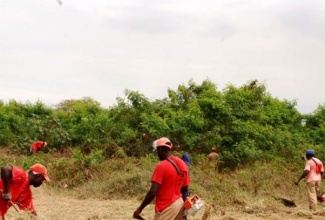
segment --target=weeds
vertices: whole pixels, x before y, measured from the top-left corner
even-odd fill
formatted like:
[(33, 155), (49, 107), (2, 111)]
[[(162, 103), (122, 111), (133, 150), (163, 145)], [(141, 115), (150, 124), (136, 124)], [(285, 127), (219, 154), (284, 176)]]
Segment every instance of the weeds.
[[(41, 163), (47, 166), (51, 181), (47, 184), (59, 193), (69, 193), (80, 199), (92, 198), (107, 199), (119, 199), (132, 198), (143, 199), (150, 186), (150, 179), (155, 166), (158, 160), (155, 154), (149, 154), (139, 159), (128, 157), (104, 160), (102, 156), (103, 151), (93, 151), (86, 155), (79, 150), (74, 150), (68, 154), (62, 155), (61, 154), (51, 155), (41, 152), (35, 155), (29, 156), (23, 156), (3, 155), (0, 160), (0, 165), (6, 165), (10, 164), (23, 167), (28, 170), (31, 165), (35, 163)], [(280, 201), (276, 201), (274, 197), (285, 195), (289, 199), (298, 202), (302, 202), (301, 198), (306, 197), (305, 189), (305, 185), (294, 186), (293, 182), (301, 173), (303, 166), (303, 162), (295, 164), (290, 164), (283, 161), (270, 162), (260, 161), (254, 163), (230, 172), (218, 172), (206, 162), (204, 156), (199, 156), (194, 159), (190, 167), (190, 173), (191, 181), (190, 190), (192, 195), (197, 194), (204, 199), (207, 205), (213, 207), (233, 206), (236, 207), (253, 207), (256, 209), (266, 207), (271, 208), (281, 204)], [(298, 164), (301, 167), (297, 169)]]

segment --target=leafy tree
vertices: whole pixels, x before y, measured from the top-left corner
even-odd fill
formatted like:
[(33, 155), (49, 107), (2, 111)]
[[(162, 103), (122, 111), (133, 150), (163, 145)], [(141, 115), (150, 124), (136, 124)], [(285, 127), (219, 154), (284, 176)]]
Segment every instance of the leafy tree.
[(102, 126), (103, 124), (101, 120), (103, 120), (102, 112), (102, 108), (100, 107), (100, 103), (88, 97), (78, 100), (66, 100), (60, 103), (56, 108), (56, 113), (58, 117), (61, 122), (63, 128), (69, 133), (71, 141), (71, 146), (81, 146), (82, 149), (86, 151), (90, 151), (93, 147), (99, 145), (99, 141), (104, 133)]
[(304, 132), (307, 134), (309, 141), (316, 145), (320, 144), (324, 146), (325, 142), (325, 104), (321, 105), (319, 105), (312, 115), (305, 115), (306, 125), (304, 128)]
[[(280, 100), (271, 96), (267, 91), (265, 85), (254, 79), (239, 87), (229, 84), (223, 91), (218, 91), (216, 84), (207, 79), (200, 84), (190, 80), (187, 85), (183, 84), (178, 86), (176, 90), (168, 89), (167, 97), (151, 101), (138, 91), (125, 90), (125, 97), (117, 97), (117, 104), (107, 109), (101, 107), (100, 103), (89, 97), (78, 99), (64, 100), (54, 108), (47, 107), (40, 100), (34, 104), (28, 103), (20, 103), (12, 100), (6, 104), (0, 100), (0, 146), (10, 146), (14, 150), (27, 153), (31, 143), (37, 139), (47, 140), (49, 144), (49, 149), (64, 150), (71, 147), (86, 161), (83, 167), (90, 167), (92, 161), (103, 156), (124, 158), (128, 156), (140, 157), (151, 152), (151, 144), (157, 137), (168, 136), (176, 146), (180, 145), (182, 150), (190, 150), (193, 154), (208, 153), (212, 145), (216, 146), (220, 154), (221, 169), (232, 169), (259, 160), (270, 160), (282, 158), (293, 161), (307, 148), (313, 148), (325, 156), (324, 145), (325, 141), (324, 137), (325, 105), (320, 105), (313, 114), (305, 115), (300, 114), (296, 108), (296, 101)], [(307, 120), (306, 127), (301, 124), (302, 119)]]

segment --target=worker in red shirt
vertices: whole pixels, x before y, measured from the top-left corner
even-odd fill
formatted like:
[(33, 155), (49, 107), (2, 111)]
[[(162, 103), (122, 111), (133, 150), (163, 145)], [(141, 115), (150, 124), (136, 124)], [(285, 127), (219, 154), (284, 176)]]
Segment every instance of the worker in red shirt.
[(42, 149), (47, 146), (47, 142), (43, 141), (39, 141), (35, 142), (31, 145), (30, 149), (30, 153), (31, 152), (34, 154), (41, 150)]
[(184, 211), (183, 206), (182, 192), (186, 191), (190, 183), (188, 172), (188, 168), (184, 161), (181, 159), (172, 155), (172, 150), (173, 145), (169, 139), (165, 137), (163, 137), (153, 142), (153, 146), (156, 150), (160, 161), (156, 166), (151, 179), (151, 187), (140, 206), (134, 211), (133, 217), (139, 220), (142, 210), (156, 198), (155, 207), (155, 216), (154, 220), (182, 220)]
[(47, 173), (47, 169), (43, 165), (39, 164), (34, 164), (30, 169), (28, 173), (23, 169), (19, 167), (11, 166), (5, 166), (1, 167), (0, 193), (0, 215), (2, 218), (2, 220), (5, 220), (5, 215), (10, 207), (14, 204), (18, 205), (20, 210), (25, 210), (30, 211), (32, 215), (37, 215), (33, 202), (32, 197), (32, 193), (30, 187), (30, 185), (37, 187), (41, 186), (44, 180), (50, 181)]

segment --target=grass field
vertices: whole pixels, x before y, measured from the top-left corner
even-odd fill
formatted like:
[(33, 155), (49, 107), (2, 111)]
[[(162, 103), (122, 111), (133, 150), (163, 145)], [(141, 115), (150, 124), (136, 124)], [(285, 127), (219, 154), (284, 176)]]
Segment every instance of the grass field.
[[(139, 204), (139, 201), (133, 198), (120, 200), (102, 200), (90, 198), (91, 199), (77, 199), (71, 196), (67, 193), (63, 191), (57, 193), (47, 186), (43, 186), (37, 189), (33, 189), (34, 199), (35, 205), (38, 211), (38, 219), (43, 220), (101, 220), (125, 220), (132, 219), (133, 212)], [(188, 220), (197, 220), (208, 219), (212, 220), (216, 219), (231, 220), (231, 219), (260, 220), (266, 219), (273, 220), (279, 219), (283, 220), (296, 219), (325, 219), (325, 213), (322, 207), (319, 207), (319, 212), (313, 214), (309, 212), (304, 204), (300, 203), (299, 202), (298, 207), (292, 208), (287, 207), (275, 202), (273, 205), (264, 206), (263, 203), (267, 202), (262, 200), (257, 204), (235, 204), (227, 206), (211, 206), (211, 204), (207, 204), (205, 208), (210, 209), (210, 211), (204, 210), (200, 210), (194, 217), (190, 216)], [(12, 207), (7, 215), (7, 220), (18, 220), (29, 219), (28, 214), (22, 211), (18, 212)], [(143, 212), (143, 217), (148, 220), (152, 220), (154, 215), (153, 210), (153, 205), (149, 205)], [(202, 218), (205, 211), (210, 215), (206, 218)], [(265, 198), (266, 201), (271, 198)]]
[[(36, 189), (32, 187), (35, 206), (37, 210), (39, 220), (123, 220), (132, 219), (133, 212), (140, 204), (150, 186), (150, 178), (157, 160), (156, 155), (151, 155), (138, 159), (134, 158), (110, 159), (88, 169), (82, 167), (80, 161), (72, 159), (69, 155), (59, 155), (39, 154), (34, 157), (27, 157), (19, 155), (10, 155), (3, 151), (2, 163), (21, 165), (39, 162), (48, 166), (51, 181)], [(298, 187), (293, 184), (294, 180), (299, 177), (302, 170), (289, 166), (282, 161), (270, 162), (261, 161), (232, 171), (224, 172), (216, 172), (211, 165), (205, 162), (205, 157), (196, 158), (190, 168), (192, 182), (190, 186), (191, 193), (200, 195), (206, 201), (206, 206), (194, 216), (190, 216), (188, 220), (208, 220), (221, 219), (225, 220), (238, 219), (268, 219), (272, 220), (305, 219), (325, 219), (325, 203), (319, 204), (318, 211), (312, 214), (308, 209), (308, 203), (305, 183), (301, 182)], [(11, 208), (7, 216), (7, 220), (17, 220), (30, 219), (28, 214)], [(150, 204), (142, 213), (143, 217), (148, 220), (152, 220), (154, 215), (154, 205)], [(297, 207), (288, 207), (274, 197), (286, 198), (294, 201)], [(303, 160), (297, 164), (303, 168)]]

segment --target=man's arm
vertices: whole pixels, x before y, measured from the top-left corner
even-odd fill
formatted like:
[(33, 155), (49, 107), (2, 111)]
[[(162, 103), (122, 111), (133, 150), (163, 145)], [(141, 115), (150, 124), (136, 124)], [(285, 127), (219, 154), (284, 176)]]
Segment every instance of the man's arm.
[(183, 194), (188, 192), (189, 191), (188, 186), (183, 186), (181, 189), (181, 193)]
[(11, 200), (11, 194), (9, 190), (9, 182), (12, 178), (12, 166), (5, 166), (1, 167), (1, 177), (4, 187), (3, 193), (2, 194), (2, 198), (6, 200)]
[(324, 172), (322, 170), (320, 174), (321, 176), (321, 182), (324, 178)]
[(8, 193), (9, 191), (9, 182), (12, 178), (12, 166), (4, 166), (2, 167), (1, 168), (1, 178), (4, 186), (4, 190), (3, 193)]
[(190, 196), (190, 194), (188, 186), (184, 187), (181, 188), (182, 197), (183, 201), (187, 200), (185, 199)]
[(160, 186), (161, 185), (155, 182), (152, 182), (150, 190), (147, 193), (142, 203), (141, 204), (134, 213), (133, 216), (133, 218), (139, 218), (139, 216), (144, 208), (149, 204), (152, 202), (156, 195), (158, 190), (159, 190)]
[(305, 178), (309, 172), (309, 170), (304, 170), (299, 179), (295, 181), (295, 184), (298, 185), (301, 179)]

